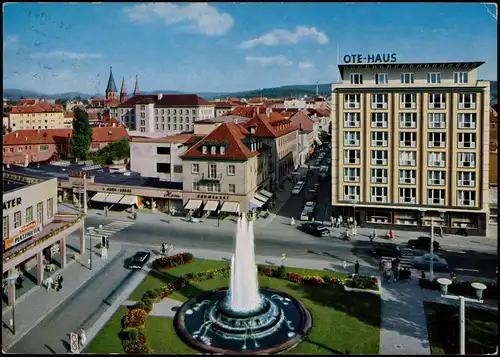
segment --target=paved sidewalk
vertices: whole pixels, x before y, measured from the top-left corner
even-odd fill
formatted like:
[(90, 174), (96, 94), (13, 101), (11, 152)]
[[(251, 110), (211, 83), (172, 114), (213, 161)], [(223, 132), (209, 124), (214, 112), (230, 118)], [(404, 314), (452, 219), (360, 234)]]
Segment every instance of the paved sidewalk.
[(89, 270), (87, 265), (88, 253), (81, 257), (79, 261), (68, 261), (68, 266), (63, 270), (59, 272), (64, 279), (64, 288), (58, 292), (54, 291), (47, 292), (44, 287), (39, 287), (24, 298), (22, 302), (18, 303), (15, 309), (16, 332), (15, 336), (7, 326), (12, 316), (12, 308), (8, 307), (2, 311), (2, 320), (4, 324), (2, 331), (2, 347), (5, 352), (24, 336), (33, 328), (67, 299), (88, 281), (102, 270), (101, 269), (114, 259), (120, 259), (119, 251), (116, 249), (110, 249), (106, 260), (102, 259), (98, 253), (94, 253), (93, 258), (93, 269)]

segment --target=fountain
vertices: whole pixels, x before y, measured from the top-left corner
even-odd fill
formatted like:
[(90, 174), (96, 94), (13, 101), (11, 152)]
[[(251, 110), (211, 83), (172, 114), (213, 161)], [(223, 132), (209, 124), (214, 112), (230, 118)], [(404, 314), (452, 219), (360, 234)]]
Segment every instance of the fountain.
[(269, 288), (259, 288), (255, 260), (253, 222), (248, 222), (244, 214), (237, 224), (235, 253), (231, 260), (231, 274), (229, 284), (229, 289), (220, 289), (209, 292), (202, 296), (188, 301), (181, 306), (175, 315), (174, 324), (178, 335), (187, 343), (198, 350), (210, 353), (266, 354), (279, 352), (292, 348), (304, 338), (312, 326), (311, 315), (301, 303), (288, 294)]

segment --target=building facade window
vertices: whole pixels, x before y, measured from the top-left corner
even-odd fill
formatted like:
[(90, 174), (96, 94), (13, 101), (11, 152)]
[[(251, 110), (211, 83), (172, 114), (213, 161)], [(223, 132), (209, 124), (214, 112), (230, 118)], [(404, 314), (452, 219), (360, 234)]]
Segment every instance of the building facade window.
[(372, 94), (372, 109), (387, 109), (388, 107), (388, 94)]
[(47, 212), (48, 218), (50, 218), (54, 216), (54, 202), (53, 198), (49, 198), (47, 201)]
[(415, 109), (416, 107), (416, 93), (407, 93), (403, 94), (400, 94), (400, 109)]
[(198, 191), (200, 190), (200, 186), (199, 182), (193, 182), (192, 187), (193, 191)]
[(381, 147), (387, 147), (388, 145), (388, 132), (384, 131), (372, 131), (371, 134), (371, 145), (372, 147), (376, 146)]
[(387, 165), (388, 151), (386, 150), (371, 150), (371, 165), (380, 165), (384, 166)]
[(432, 132), (428, 133), (428, 147), (431, 148), (445, 148), (446, 146), (446, 133), (444, 132)]
[(427, 73), (427, 83), (432, 84), (436, 84), (441, 83), (441, 73), (439, 72), (429, 72), (431, 73)]
[(445, 197), (446, 191), (443, 189), (428, 189), (428, 201), (427, 203), (431, 205), (439, 205), (443, 206), (445, 203)]
[(229, 193), (235, 193), (235, 189), (236, 185), (234, 184), (229, 184), (228, 191), (229, 189)]
[(459, 168), (475, 168), (476, 157), (476, 153), (465, 152), (463, 153), (458, 153), (458, 158), (457, 163)]
[(361, 113), (355, 112), (347, 112), (345, 113), (344, 114), (344, 127), (347, 128), (359, 128), (360, 126), (360, 121)]
[(468, 83), (468, 72), (454, 72), (453, 76), (454, 84), (464, 84)]
[(387, 175), (388, 171), (389, 170), (385, 169), (375, 168), (377, 169), (371, 169), (370, 174), (370, 182), (374, 184), (386, 184), (387, 182)]
[(416, 141), (417, 133), (412, 131), (413, 132), (400, 132), (400, 136), (399, 140), (400, 140), (399, 146), (402, 148), (409, 148), (407, 147), (415, 148), (416, 146)]
[(458, 128), (461, 129), (476, 129), (476, 113), (459, 113), (458, 116)]
[(458, 190), (457, 193), (457, 203), (459, 207), (474, 207), (475, 205), (476, 192), (472, 191)]
[(358, 131), (346, 131), (348, 132), (344, 132), (344, 146), (359, 146), (360, 144), (360, 132)]
[(460, 187), (475, 187), (476, 173), (474, 172), (464, 171), (461, 171), (457, 172), (457, 186)]
[(412, 185), (416, 184), (416, 170), (412, 170), (404, 169), (403, 170), (399, 170), (399, 184), (408, 185)]
[(211, 154), (213, 155), (217, 154), (217, 147), (215, 146), (211, 146)]
[(428, 128), (431, 129), (445, 129), (446, 127), (446, 113), (429, 113), (428, 116)]
[(33, 219), (33, 206), (31, 206), (26, 208), (25, 217), (25, 222), (26, 224), (32, 221)]
[(7, 215), (8, 216), (3, 216), (3, 238), (4, 240), (8, 238), (9, 238), (10, 234), (9, 229), (9, 216)]
[(445, 185), (446, 181), (446, 173), (445, 171), (441, 171), (431, 170), (432, 171), (428, 171), (428, 185), (431, 186), (441, 186)]
[(375, 83), (379, 85), (387, 85), (388, 83), (388, 74), (386, 73), (379, 73), (375, 74)]
[(344, 168), (344, 182), (360, 182), (360, 168)]
[(228, 165), (227, 170), (227, 174), (230, 176), (234, 176), (235, 174), (235, 165)]
[(414, 74), (412, 73), (402, 73), (401, 76), (401, 83), (404, 84), (413, 84), (414, 82)]
[(371, 113), (371, 127), (374, 128), (387, 128), (388, 126), (388, 113)]
[(14, 229), (15, 229), (21, 226), (22, 222), (21, 221), (21, 211), (18, 211), (14, 212)]
[(360, 161), (360, 150), (344, 150), (344, 164), (348, 165), (351, 164), (355, 165), (359, 165)]
[(386, 203), (387, 201), (387, 187), (383, 187), (373, 186), (371, 188), (371, 202), (375, 202)]
[(361, 74), (354, 73), (350, 74), (350, 84), (356, 85), (360, 85), (363, 84), (363, 75)]
[(399, 124), (401, 129), (416, 128), (417, 126), (417, 118), (416, 113), (400, 113), (400, 122)]
[(206, 191), (209, 192), (214, 192), (214, 183), (213, 183), (210, 182), (206, 184)]
[(198, 163), (194, 163), (192, 164), (192, 168), (191, 172), (194, 174), (198, 174), (200, 171), (200, 165)]
[(216, 164), (209, 164), (209, 177), (212, 178), (217, 178), (217, 168)]
[(39, 151), (48, 151), (49, 149), (49, 145), (44, 144), (40, 144), (42, 145), (39, 145)]
[(356, 186), (346, 185), (344, 187), (344, 200), (347, 201), (359, 201), (360, 195), (360, 186)]
[(344, 109), (359, 109), (360, 107), (360, 101), (361, 99), (360, 94), (345, 94), (344, 97)]
[(416, 151), (400, 151), (399, 154), (399, 166), (416, 166)]
[(475, 93), (460, 93), (459, 96), (458, 109), (476, 109), (477, 98), (477, 94)]
[(416, 188), (399, 188), (399, 203), (414, 204), (416, 203)]
[(37, 202), (37, 225), (43, 225), (44, 223), (44, 218), (43, 220), (44, 215), (43, 208), (43, 202), (39, 202), (38, 204)]
[(458, 147), (459, 149), (466, 148), (476, 148), (476, 133), (458, 133)]
[(427, 163), (429, 167), (439, 167), (441, 168), (446, 167), (446, 153), (444, 152), (429, 152), (428, 155), (428, 163)]
[(446, 109), (446, 94), (443, 93), (441, 94), (432, 93), (428, 95), (429, 97), (429, 109)]

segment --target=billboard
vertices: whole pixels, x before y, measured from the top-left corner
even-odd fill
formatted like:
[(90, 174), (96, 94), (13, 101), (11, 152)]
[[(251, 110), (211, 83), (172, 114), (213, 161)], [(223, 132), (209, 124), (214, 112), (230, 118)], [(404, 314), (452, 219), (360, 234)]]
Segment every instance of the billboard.
[(28, 223), (11, 231), (9, 238), (4, 240), (4, 249), (5, 251), (29, 239), (35, 235), (41, 232), (42, 228), (41, 225), (37, 225), (36, 220), (33, 220)]

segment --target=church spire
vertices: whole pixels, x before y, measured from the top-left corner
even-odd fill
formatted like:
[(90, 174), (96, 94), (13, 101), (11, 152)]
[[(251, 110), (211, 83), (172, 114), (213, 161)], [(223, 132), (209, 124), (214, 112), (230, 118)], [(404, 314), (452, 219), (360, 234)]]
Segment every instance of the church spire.
[(120, 94), (120, 103), (122, 103), (126, 102), (128, 98), (127, 93), (125, 81), (124, 76), (122, 79), (122, 82)]
[(114, 79), (112, 71), (112, 67), (110, 67), (110, 74), (106, 91), (106, 98), (109, 99), (116, 99), (117, 95), (117, 90)]
[(140, 94), (138, 80), (138, 75), (136, 75), (135, 87), (134, 90), (133, 95), (135, 96)]

